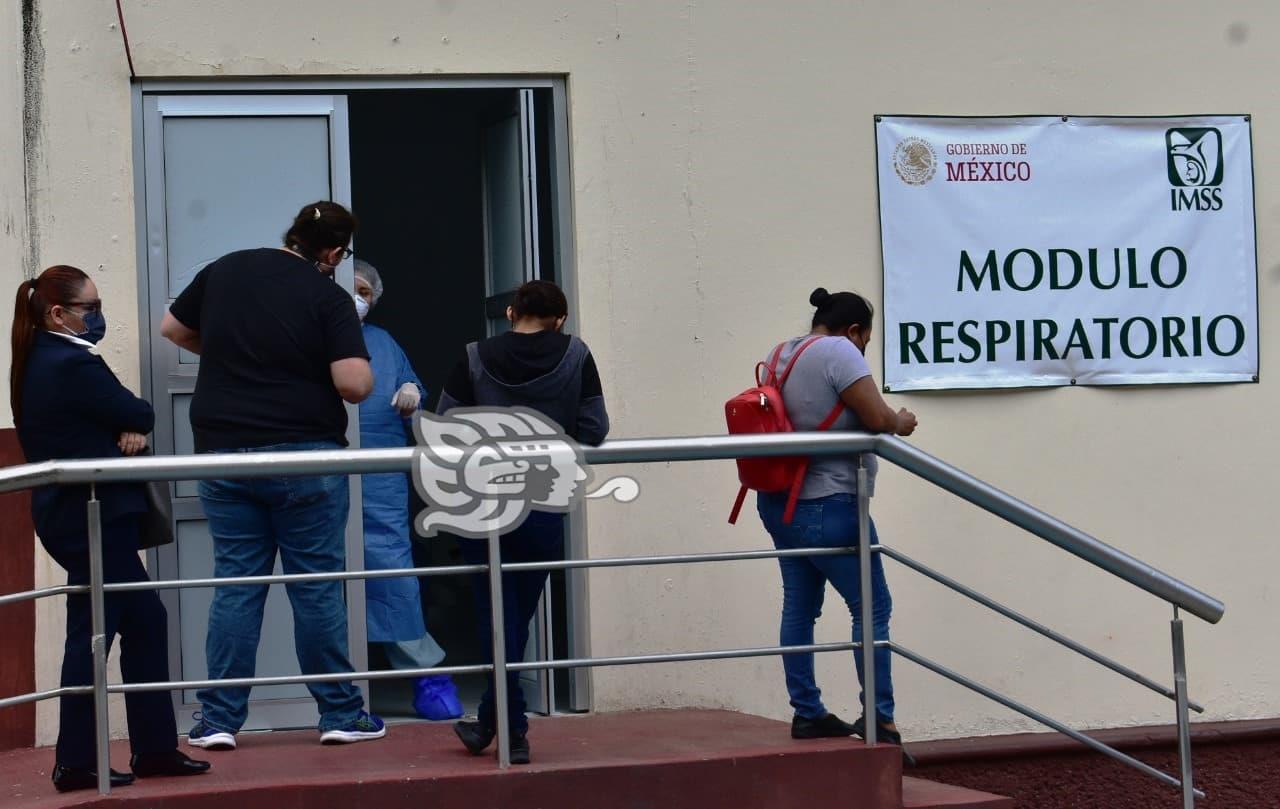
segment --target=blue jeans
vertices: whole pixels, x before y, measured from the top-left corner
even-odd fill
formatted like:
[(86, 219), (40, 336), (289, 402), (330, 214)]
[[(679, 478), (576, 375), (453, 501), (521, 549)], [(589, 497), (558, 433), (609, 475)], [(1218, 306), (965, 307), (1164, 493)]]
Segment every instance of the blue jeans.
[[(821, 612), (826, 584), (829, 580), (845, 602), (852, 616), (852, 640), (861, 641), (861, 601), (860, 557), (848, 555), (779, 558), (784, 592), (780, 634), (781, 646), (814, 644), (814, 625)], [(777, 549), (788, 549), (857, 546), (859, 529), (856, 497), (849, 493), (799, 501), (792, 524), (782, 523), (787, 495), (783, 494), (759, 494), (758, 512)], [(791, 704), (799, 716), (812, 720), (827, 714), (815, 679), (813, 653), (783, 655), (783, 665)], [(872, 554), (871, 566), (874, 639), (888, 640), (892, 603), (879, 554)], [(891, 652), (884, 647), (874, 650), (876, 711), (880, 722), (894, 722), (894, 703), (891, 670)], [(863, 659), (860, 649), (853, 652), (860, 684), (863, 679)], [(871, 543), (878, 543), (874, 521), (870, 527)], [(858, 695), (865, 711), (865, 694)]]
[[(548, 570), (505, 572), (502, 576), (506, 661), (510, 663), (523, 661), (529, 637), (529, 628), (548, 577)], [(499, 539), (502, 562), (532, 562), (555, 561), (563, 558), (563, 538), (564, 514), (532, 511), (522, 525)], [(484, 651), (481, 663), (492, 663), (491, 608), (487, 573), (473, 576), (478, 626)], [(519, 673), (509, 672), (507, 678), (509, 728), (514, 734), (525, 734), (528, 727), (524, 695), (519, 683)], [(478, 710), (478, 720), (485, 728), (496, 728), (496, 712), (493, 674), (487, 674), (488, 687), (481, 700)], [(460, 548), (467, 564), (488, 564), (488, 542), (480, 539), (462, 539)]]
[[(279, 551), (284, 574), (343, 571), (345, 567), (345, 531), (349, 507), (347, 477), (331, 476), (202, 481), (198, 491), (213, 539), (216, 577), (270, 575)], [(292, 608), (297, 659), (304, 675), (353, 671), (348, 655), (347, 616), (341, 581), (321, 582), (292, 582), (285, 585)], [(210, 609), (206, 645), (209, 679), (253, 677), (268, 585), (217, 586)], [(319, 708), (321, 732), (348, 724), (357, 717), (364, 704), (360, 691), (350, 682), (307, 684)], [(205, 722), (215, 729), (236, 733), (247, 719), (249, 688), (214, 688), (197, 691)], [(233, 452), (329, 449), (338, 446), (330, 442), (307, 442), (269, 446)]]

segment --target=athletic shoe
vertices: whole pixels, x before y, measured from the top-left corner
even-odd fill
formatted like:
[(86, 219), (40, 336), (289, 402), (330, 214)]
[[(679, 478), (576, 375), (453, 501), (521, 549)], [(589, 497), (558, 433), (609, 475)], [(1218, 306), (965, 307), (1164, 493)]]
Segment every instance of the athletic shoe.
[(197, 712), (194, 716), (196, 723), (188, 733), (187, 741), (189, 745), (200, 748), (216, 750), (236, 750), (236, 743), (235, 734), (217, 729), (212, 727), (204, 721), (201, 714)]
[(791, 735), (793, 739), (806, 739), (848, 737), (855, 733), (854, 726), (838, 718), (835, 714), (829, 713), (818, 719), (810, 719), (794, 715), (791, 727)]
[(510, 763), (513, 764), (525, 765), (530, 763), (531, 757), (530, 747), (526, 733), (512, 734), (510, 746)]
[(479, 755), (492, 743), (495, 733), (494, 729), (485, 727), (479, 721), (461, 721), (455, 723), (453, 727), (456, 734), (469, 752), (473, 755)]
[(345, 725), (322, 732), (320, 738), (321, 744), (343, 744), (378, 739), (386, 735), (385, 723), (378, 717), (361, 710), (354, 720)]

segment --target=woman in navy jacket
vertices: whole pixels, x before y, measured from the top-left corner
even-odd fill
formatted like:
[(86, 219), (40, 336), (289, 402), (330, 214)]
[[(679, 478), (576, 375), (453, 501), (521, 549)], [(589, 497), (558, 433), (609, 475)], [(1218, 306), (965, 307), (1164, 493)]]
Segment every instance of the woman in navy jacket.
[[(11, 405), (20, 442), (28, 462), (72, 458), (106, 458), (141, 453), (154, 424), (152, 405), (130, 393), (91, 349), (106, 333), (97, 287), (83, 271), (70, 266), (54, 266), (18, 286), (12, 335)], [(105, 629), (108, 645), (117, 633), (121, 636), (121, 671), (125, 682), (169, 681), (166, 611), (155, 591), (108, 593), (105, 598)], [(136, 777), (197, 774), (209, 770), (209, 764), (192, 760), (177, 750), (177, 736), (171, 698), (167, 692), (127, 693), (126, 708), (132, 752), (131, 775), (111, 771), (111, 786), (129, 785)], [(45, 549), (67, 572), (69, 585), (89, 583), (87, 515), (88, 485), (41, 487), (32, 492), (33, 523)], [(138, 556), (139, 525), (147, 506), (143, 484), (99, 484), (96, 492), (101, 504), (104, 578), (106, 582), (145, 581), (148, 576)], [(60, 722), (53, 781), (59, 791), (96, 788), (95, 725), (92, 698), (86, 694), (60, 698)], [(62, 687), (93, 683), (89, 596), (75, 593), (67, 597), (66, 643), (61, 676)]]

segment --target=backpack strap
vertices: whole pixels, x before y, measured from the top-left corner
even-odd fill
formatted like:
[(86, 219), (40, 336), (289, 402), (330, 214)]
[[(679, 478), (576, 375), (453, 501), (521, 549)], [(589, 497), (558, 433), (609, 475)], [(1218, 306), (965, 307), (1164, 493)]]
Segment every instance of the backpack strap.
[[(755, 377), (757, 386), (763, 386), (767, 382), (776, 381), (776, 367), (780, 357), (780, 354), (786, 342), (779, 344), (771, 354), (767, 363), (762, 362), (757, 364), (755, 370)], [(766, 371), (766, 375), (762, 380), (761, 373), (762, 368)]]
[(728, 522), (735, 525), (748, 492), (748, 487), (743, 484), (740, 489), (730, 514)]
[[(821, 339), (821, 335), (814, 335), (802, 343), (790, 359), (778, 382), (779, 390), (783, 387), (801, 354), (809, 347)], [(777, 358), (775, 355), (774, 364), (776, 365)], [(781, 346), (779, 346), (779, 353)]]
[[(807, 456), (798, 468), (791, 487), (783, 516), (783, 524), (790, 524), (792, 520), (801, 489), (809, 466), (809, 460)], [(827, 431), (845, 410), (845, 405), (842, 401), (838, 401), (826, 418), (817, 426), (816, 431)], [(744, 493), (739, 493), (741, 498)]]

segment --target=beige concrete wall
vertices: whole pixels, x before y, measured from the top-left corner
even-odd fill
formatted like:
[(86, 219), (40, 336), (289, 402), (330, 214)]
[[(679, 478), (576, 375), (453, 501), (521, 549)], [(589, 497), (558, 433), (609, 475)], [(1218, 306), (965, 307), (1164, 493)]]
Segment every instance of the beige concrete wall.
[[(721, 432), (720, 402), (747, 384), (752, 363), (774, 341), (804, 329), (812, 287), (856, 288), (879, 300), (880, 278), (872, 116), (876, 113), (981, 114), (1148, 114), (1243, 112), (1254, 114), (1263, 360), (1277, 356), (1276, 335), (1266, 324), (1277, 305), (1275, 150), (1280, 13), (1270, 3), (847, 2), (420, 2), (138, 0), (125, 5), (139, 73), (159, 77), (558, 73), (569, 75), (581, 330), (598, 357), (618, 437)], [(1268, 484), (1280, 396), (1268, 364), (1259, 385), (1016, 391), (891, 396), (921, 415), (915, 444), (1228, 601), (1222, 625), (1189, 624), (1191, 689), (1217, 719), (1280, 714), (1280, 649), (1276, 643), (1274, 503)], [(138, 380), (130, 116), (125, 60), (107, 3), (40, 0), (46, 56), (35, 205), (37, 263), (74, 262), (99, 277), (111, 324), (108, 359), (129, 383)], [(1169, 681), (1168, 609), (1133, 589), (893, 470), (885, 470), (874, 507), (883, 539), (1130, 664)], [(1163, 722), (1173, 717), (1168, 703), (1000, 621), (901, 569), (891, 569), (897, 640), (1072, 722), (1092, 726)], [(595, 572), (590, 586), (594, 654), (770, 644), (776, 637), (779, 586), (774, 565), (759, 563)], [(764, 547), (769, 539), (750, 516), (734, 529), (723, 522), (736, 486), (731, 465), (645, 466), (643, 497), (634, 506), (592, 504), (589, 527), (593, 555)], [(778, 717), (790, 715), (777, 659), (597, 671), (597, 708), (720, 704)], [(1027, 723), (904, 663), (896, 668), (900, 722), (909, 738), (1026, 729)], [(832, 710), (856, 714), (856, 685), (848, 658), (827, 655), (818, 669)], [(0, 159), (0, 213), (23, 212), (21, 168), (6, 149)], [(847, 613), (833, 592), (819, 628), (823, 640), (848, 637)], [(11, 75), (0, 86), (5, 109), (21, 109)], [(22, 274), (17, 258), (0, 268), (8, 289)], [(879, 338), (869, 357), (879, 369)]]

